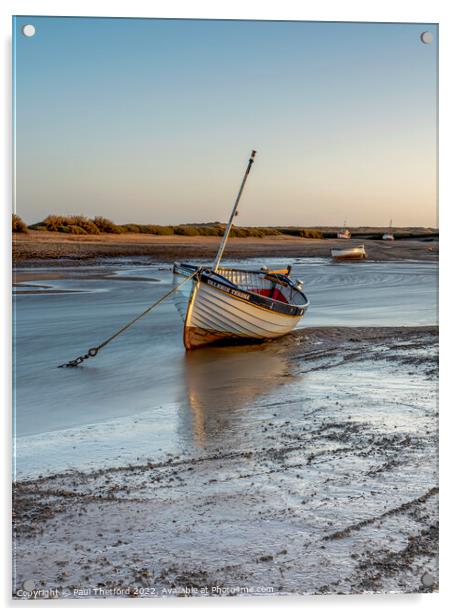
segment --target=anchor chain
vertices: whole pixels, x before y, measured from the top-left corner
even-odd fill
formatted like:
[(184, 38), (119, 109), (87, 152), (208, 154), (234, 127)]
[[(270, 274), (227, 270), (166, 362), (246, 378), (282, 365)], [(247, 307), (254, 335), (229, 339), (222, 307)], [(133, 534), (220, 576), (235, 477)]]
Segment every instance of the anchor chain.
[(79, 356), (73, 360), (71, 360), (68, 362), (58, 366), (59, 368), (66, 367), (76, 367), (80, 364), (87, 359), (91, 357), (95, 357), (96, 356), (98, 352), (100, 347), (93, 347), (88, 350), (88, 352), (84, 355)]
[(71, 367), (77, 367), (89, 358), (94, 358), (102, 348), (109, 344), (113, 340), (152, 310), (164, 301), (176, 291), (184, 284), (194, 277), (203, 269), (200, 266), (196, 271), (191, 274), (148, 307), (147, 309), (118, 330), (112, 335), (96, 347), (91, 347), (85, 355), (81, 355), (76, 358), (58, 366), (58, 368)]

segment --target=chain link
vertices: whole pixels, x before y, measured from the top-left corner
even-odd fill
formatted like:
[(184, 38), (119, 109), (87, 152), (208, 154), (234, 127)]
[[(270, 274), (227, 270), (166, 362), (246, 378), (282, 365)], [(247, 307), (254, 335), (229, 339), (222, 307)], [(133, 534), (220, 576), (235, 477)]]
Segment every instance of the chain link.
[(59, 368), (66, 367), (76, 367), (80, 364), (84, 362), (85, 360), (96, 356), (98, 352), (100, 347), (93, 347), (88, 350), (87, 354), (83, 355), (80, 356), (68, 362), (58, 366)]

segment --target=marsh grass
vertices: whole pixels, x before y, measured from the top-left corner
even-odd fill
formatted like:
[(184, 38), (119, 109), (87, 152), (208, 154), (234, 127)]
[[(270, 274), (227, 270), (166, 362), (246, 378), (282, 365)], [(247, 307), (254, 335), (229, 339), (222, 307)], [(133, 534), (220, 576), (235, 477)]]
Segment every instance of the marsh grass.
[[(213, 236), (220, 237), (224, 234), (225, 224), (218, 222), (200, 223), (173, 225), (163, 225), (130, 223), (118, 225), (106, 218), (97, 216), (92, 219), (81, 215), (49, 215), (41, 222), (28, 226), (24, 223), (19, 216), (13, 214), (13, 232), (28, 232), (26, 229), (66, 233), (76, 235), (120, 234), (144, 234), (162, 236), (171, 236), (198, 237)], [(261, 238), (269, 236), (288, 236), (313, 239), (335, 239), (339, 227), (314, 227), (308, 228), (288, 226), (284, 227), (251, 227), (233, 226), (230, 236), (238, 238)], [(410, 227), (412, 228), (393, 228), (396, 239), (418, 239), (438, 237), (438, 229)], [(387, 229), (378, 227), (350, 227), (352, 237), (364, 239), (380, 239)]]
[[(224, 236), (225, 224), (217, 222), (200, 224), (162, 225), (142, 224), (132, 223), (117, 225), (107, 218), (97, 216), (91, 219), (81, 215), (66, 216), (62, 215), (49, 215), (41, 222), (31, 225), (29, 229), (65, 233), (77, 235), (108, 233), (112, 234), (133, 233), (165, 236), (169, 235), (188, 236)], [(231, 237), (243, 238), (248, 237), (262, 237), (278, 235), (289, 235), (307, 238), (323, 238), (322, 232), (316, 230), (291, 227), (280, 228), (274, 227), (244, 227), (234, 226), (231, 231)]]
[(18, 215), (14, 214), (12, 216), (12, 232), (19, 233), (26, 233), (28, 232), (28, 228), (26, 224), (24, 222)]
[(96, 217), (93, 219), (80, 215), (62, 216), (64, 215), (48, 215), (42, 222), (29, 226), (33, 230), (42, 230), (54, 232), (60, 232), (78, 235), (96, 235), (102, 233), (121, 233), (122, 231), (119, 226), (115, 224), (110, 220), (103, 217)]

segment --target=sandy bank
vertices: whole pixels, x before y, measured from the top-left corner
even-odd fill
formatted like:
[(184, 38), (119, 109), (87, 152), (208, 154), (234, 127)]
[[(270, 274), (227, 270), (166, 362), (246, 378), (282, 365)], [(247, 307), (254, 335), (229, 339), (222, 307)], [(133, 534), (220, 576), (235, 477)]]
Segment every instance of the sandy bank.
[[(243, 447), (243, 437), (211, 449), (203, 448), (200, 455), (141, 460), (126, 466), (107, 468), (86, 473), (70, 472), (15, 484), (15, 591), (28, 580), (45, 593), (52, 589), (61, 596), (162, 596), (194, 594), (280, 594), (374, 592), (430, 592), (438, 589), (437, 430), (437, 327), (394, 328), (314, 328), (299, 331), (270, 345), (288, 362), (287, 379), (297, 383), (294, 399), (280, 395), (281, 387), (264, 404), (262, 424), (258, 426), (255, 446)], [(306, 384), (314, 376), (313, 396)], [(249, 405), (239, 412), (249, 413)]]
[[(58, 261), (60, 265), (103, 258), (130, 257), (149, 257), (153, 260), (170, 261), (196, 258), (205, 259), (214, 257), (220, 241), (218, 237), (157, 236), (142, 234), (125, 234), (119, 235), (105, 234), (94, 236), (69, 236), (69, 234), (32, 231), (28, 234), (15, 234), (13, 241), (13, 260), (16, 265)], [(368, 240), (306, 239), (289, 236), (273, 236), (262, 238), (231, 238), (226, 249), (225, 256), (229, 258), (268, 257), (329, 257), (331, 248), (339, 246), (353, 246), (364, 243), (370, 259), (381, 260), (398, 260), (402, 259), (433, 260), (438, 259), (438, 241), (414, 240), (397, 240), (393, 242), (386, 242), (379, 240)]]

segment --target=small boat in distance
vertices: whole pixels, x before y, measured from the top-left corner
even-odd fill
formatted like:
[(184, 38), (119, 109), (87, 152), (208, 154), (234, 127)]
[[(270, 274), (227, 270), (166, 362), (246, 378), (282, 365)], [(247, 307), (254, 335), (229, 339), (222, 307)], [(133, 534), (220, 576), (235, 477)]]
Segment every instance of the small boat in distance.
[(382, 240), (389, 241), (394, 241), (395, 238), (393, 233), (392, 230), (392, 220), (390, 220), (390, 222), (388, 230), (382, 237)]
[(346, 221), (344, 221), (344, 225), (343, 226), (337, 234), (337, 239), (349, 239), (351, 238), (351, 234), (350, 230), (346, 227)]
[(331, 255), (334, 260), (359, 260), (367, 258), (367, 253), (366, 253), (364, 245), (361, 245), (350, 248), (335, 248), (331, 249)]
[(185, 348), (190, 350), (222, 341), (232, 341), (245, 342), (252, 340), (269, 340), (285, 335), (293, 329), (306, 312), (309, 302), (301, 289), (302, 281), (289, 279), (290, 268), (283, 270), (270, 270), (264, 267), (259, 269), (245, 269), (220, 267), (220, 262), (233, 222), (244, 186), (256, 154), (253, 150), (231, 216), (229, 220), (216, 257), (212, 266), (199, 266), (187, 263), (175, 263), (173, 270), (176, 286), (175, 305), (184, 323), (183, 339)]

